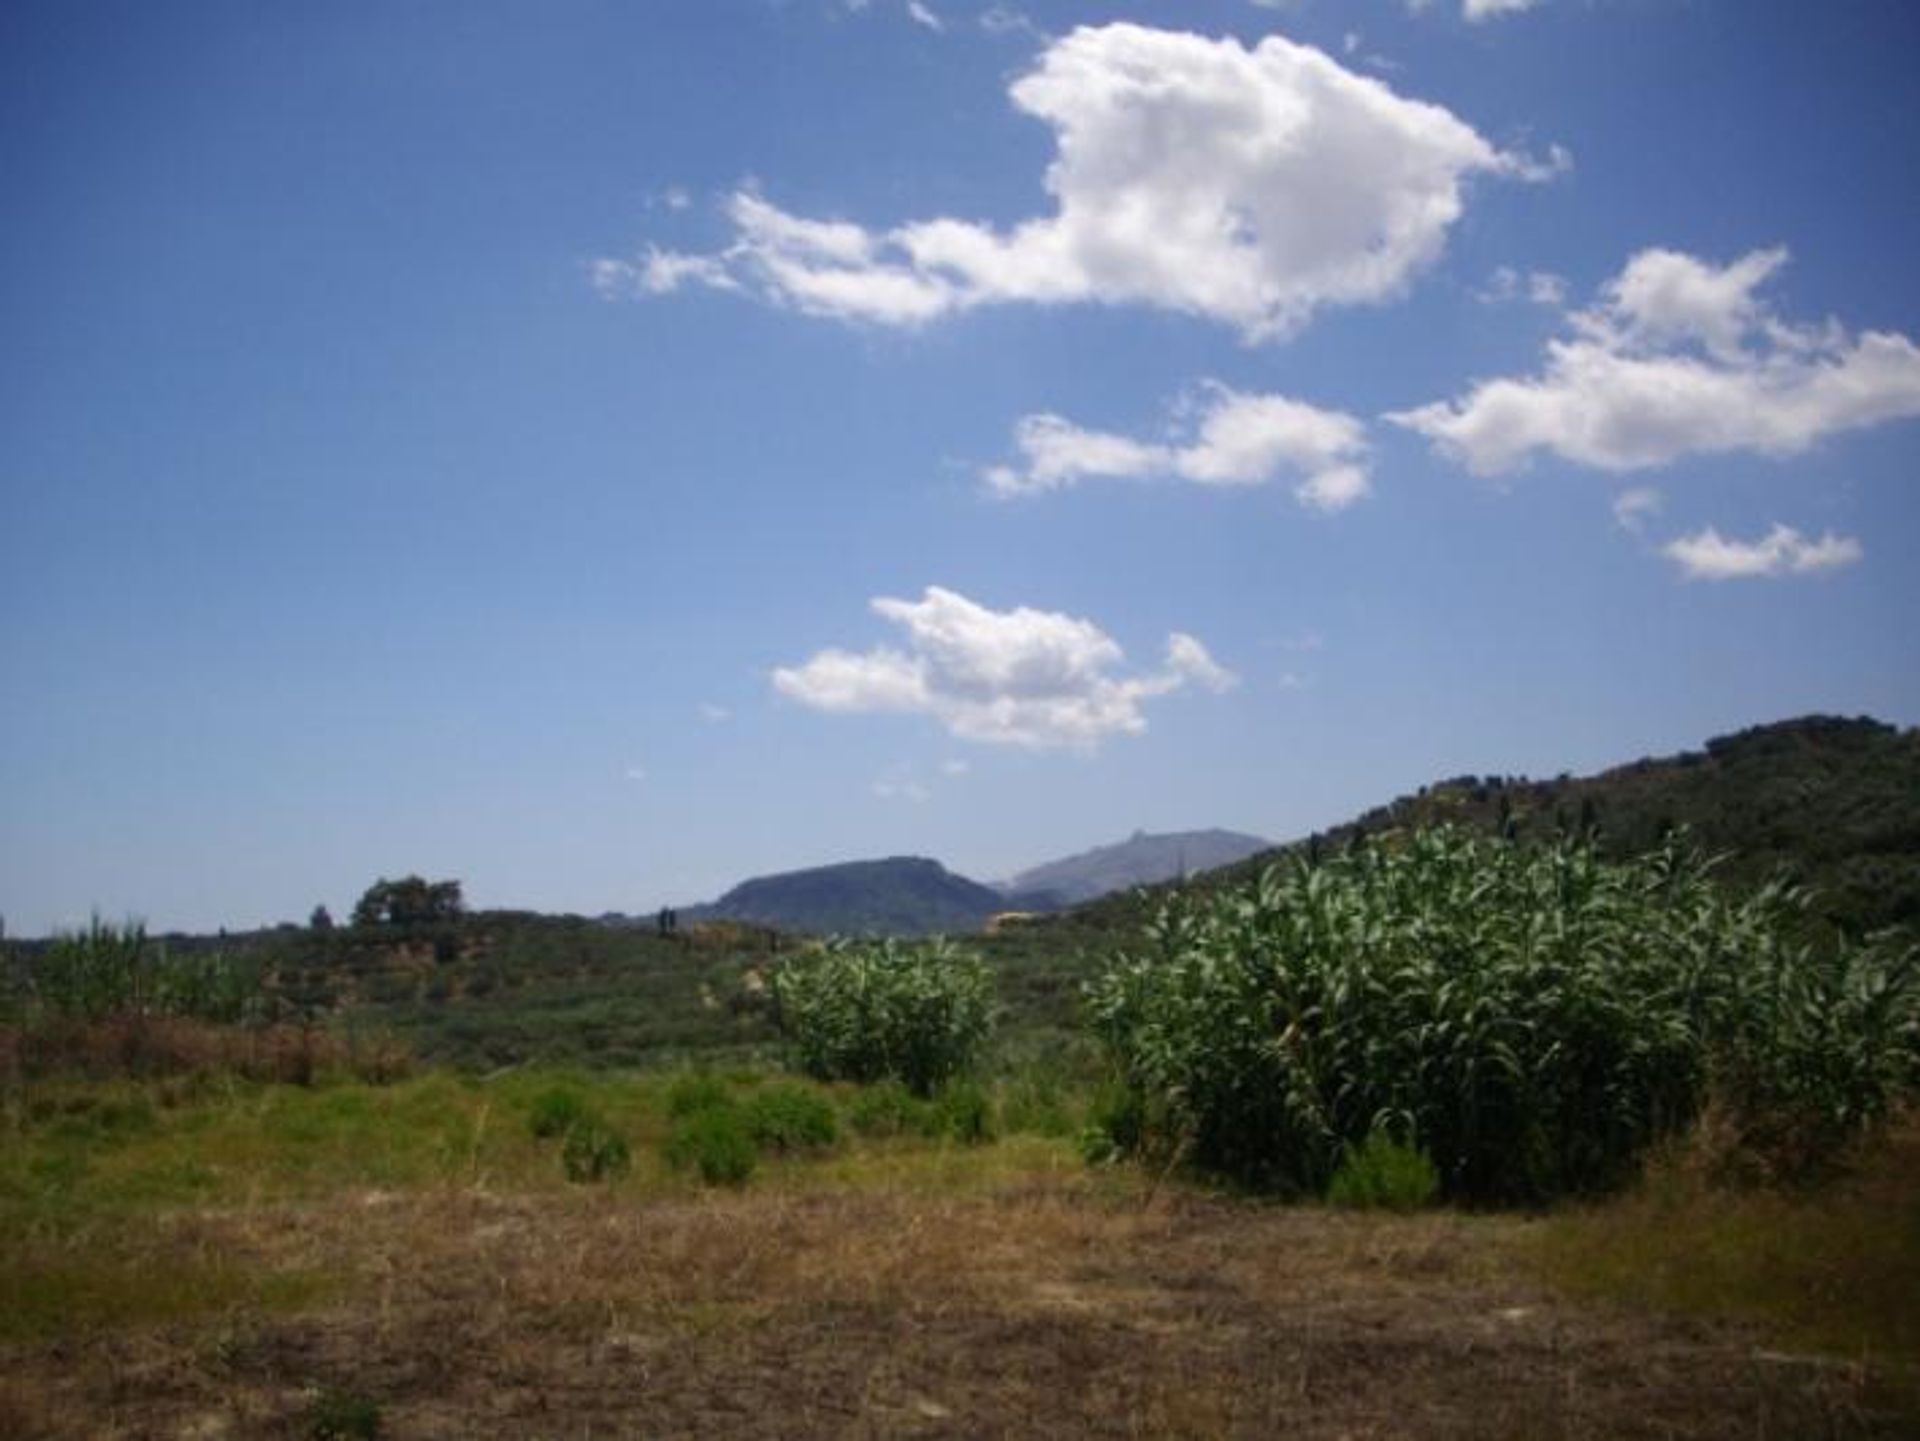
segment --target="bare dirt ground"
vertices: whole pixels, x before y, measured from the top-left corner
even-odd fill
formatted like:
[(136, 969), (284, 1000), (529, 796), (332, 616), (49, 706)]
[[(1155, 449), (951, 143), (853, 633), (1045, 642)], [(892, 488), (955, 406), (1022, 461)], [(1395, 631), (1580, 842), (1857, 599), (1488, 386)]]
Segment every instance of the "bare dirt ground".
[(314, 1207), (174, 1216), (157, 1242), (183, 1255), (237, 1257), (253, 1268), (330, 1276), (326, 1297), (290, 1314), (246, 1312), (87, 1339), (0, 1347), (0, 1435), (24, 1438), (295, 1437), (359, 1434), (316, 1428), (316, 1394), (350, 1394), (378, 1405), (381, 1436), (402, 1438), (853, 1437), (1888, 1437), (1915, 1434), (1896, 1406), (1909, 1382), (1877, 1368), (1782, 1354), (1740, 1327), (1573, 1304), (1529, 1280), (1530, 1221), (1508, 1217), (1387, 1218), (1258, 1206), (1172, 1189), (1151, 1199), (1064, 1179), (983, 1195), (768, 1192), (636, 1202), (605, 1194), (353, 1193)]

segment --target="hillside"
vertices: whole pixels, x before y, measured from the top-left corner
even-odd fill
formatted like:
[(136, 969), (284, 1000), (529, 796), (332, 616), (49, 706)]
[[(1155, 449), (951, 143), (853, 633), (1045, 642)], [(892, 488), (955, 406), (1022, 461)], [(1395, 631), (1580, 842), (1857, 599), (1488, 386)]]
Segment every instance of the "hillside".
[[(1675, 826), (1686, 826), (1708, 851), (1725, 855), (1721, 876), (1735, 886), (1751, 886), (1781, 873), (1815, 890), (1815, 913), (1848, 932), (1860, 933), (1892, 925), (1920, 927), (1920, 730), (1904, 730), (1872, 719), (1810, 716), (1753, 727), (1709, 740), (1702, 750), (1633, 761), (1587, 777), (1459, 776), (1432, 783), (1337, 827), (1250, 858), (1208, 878), (1229, 881), (1300, 850), (1345, 846), (1355, 835), (1447, 823), (1509, 833), (1524, 843), (1571, 829), (1593, 828), (1604, 851), (1619, 855), (1643, 852)], [(1118, 896), (1082, 912), (1083, 919), (1103, 929), (1134, 909)]]
[(1271, 843), (1259, 837), (1217, 829), (1152, 835), (1137, 830), (1128, 840), (1093, 849), (1024, 871), (996, 887), (1004, 894), (1051, 895), (1059, 905), (1072, 905), (1135, 886), (1166, 881), (1224, 866), (1270, 848)]
[(687, 919), (725, 919), (818, 934), (877, 935), (916, 935), (977, 930), (994, 912), (1007, 908), (1009, 901), (995, 890), (947, 871), (938, 861), (918, 857), (850, 862), (760, 877), (743, 882), (709, 905), (687, 908), (680, 914)]

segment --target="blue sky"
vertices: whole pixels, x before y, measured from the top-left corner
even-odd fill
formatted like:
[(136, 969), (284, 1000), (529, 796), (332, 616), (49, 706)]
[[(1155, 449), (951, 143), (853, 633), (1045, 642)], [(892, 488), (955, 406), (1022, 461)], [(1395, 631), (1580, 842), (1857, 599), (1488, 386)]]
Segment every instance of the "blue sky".
[(473, 904), (600, 912), (708, 898), (749, 873), (908, 852), (990, 879), (1133, 831), (1222, 825), (1287, 839), (1449, 773), (1585, 771), (1809, 710), (1919, 722), (1920, 191), (1919, 10), (1905, 0), (1428, 0), (988, 5), (972, 0), (706, 0), (641, 4), (61, 4), (0, 12), (0, 675), (0, 911), (16, 935), (127, 913), (161, 927), (247, 926), (346, 908), (377, 875), (460, 876)]

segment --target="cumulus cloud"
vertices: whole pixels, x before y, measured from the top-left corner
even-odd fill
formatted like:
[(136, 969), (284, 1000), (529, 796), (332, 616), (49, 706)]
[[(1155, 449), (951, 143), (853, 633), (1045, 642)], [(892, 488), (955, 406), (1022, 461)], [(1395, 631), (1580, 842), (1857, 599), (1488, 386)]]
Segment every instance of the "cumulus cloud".
[(1110, 735), (1143, 733), (1147, 726), (1141, 703), (1193, 684), (1220, 692), (1236, 684), (1236, 677), (1216, 662), (1199, 639), (1179, 632), (1170, 635), (1162, 668), (1133, 676), (1119, 672), (1125, 656), (1117, 642), (1089, 620), (1026, 607), (997, 612), (941, 587), (929, 587), (918, 602), (880, 596), (871, 608), (906, 634), (904, 648), (878, 647), (862, 653), (824, 649), (798, 666), (775, 669), (772, 680), (777, 692), (814, 709), (838, 713), (886, 712), (931, 715), (959, 740), (1024, 746), (1091, 748)]
[(1791, 527), (1776, 523), (1764, 538), (1751, 543), (1725, 538), (1711, 526), (1696, 535), (1678, 538), (1663, 547), (1661, 552), (1676, 563), (1687, 579), (1722, 580), (1750, 578), (1774, 578), (1821, 573), (1855, 564), (1864, 557), (1863, 547), (1857, 539), (1827, 533), (1817, 540), (1809, 540)]
[(1017, 422), (1013, 436), (1019, 463), (996, 465), (983, 472), (989, 488), (1002, 496), (1019, 496), (1066, 488), (1087, 479), (1171, 476), (1207, 486), (1262, 485), (1285, 473), (1299, 477), (1294, 493), (1301, 503), (1324, 510), (1338, 510), (1369, 493), (1368, 450), (1364, 424), (1349, 414), (1323, 409), (1280, 395), (1245, 394), (1209, 380), (1180, 405), (1164, 437), (1149, 441), (1084, 428), (1052, 413), (1029, 415)]
[(1786, 250), (1756, 251), (1725, 266), (1661, 248), (1641, 252), (1603, 289), (1594, 307), (1570, 316), (1572, 336), (1549, 342), (1544, 370), (1533, 377), (1486, 380), (1464, 396), (1385, 417), (1430, 438), (1439, 451), (1482, 475), (1514, 471), (1543, 450), (1580, 465), (1621, 473), (1660, 466), (1689, 455), (1746, 451), (1777, 456), (1801, 452), (1829, 434), (1920, 414), (1920, 348), (1903, 335), (1881, 331), (1852, 336), (1835, 321), (1801, 326), (1782, 321), (1758, 291), (1787, 262)]
[(1232, 325), (1251, 341), (1285, 336), (1325, 306), (1380, 302), (1394, 297), (1438, 257), (1464, 206), (1464, 186), (1477, 173), (1540, 180), (1565, 169), (1569, 157), (1556, 147), (1544, 162), (1499, 150), (1443, 107), (1406, 98), (1317, 50), (1274, 34), (1255, 45), (1119, 23), (1079, 29), (1047, 45), (1034, 68), (1010, 87), (1013, 104), (1053, 129), (1057, 149), (1043, 180), (1052, 211), (1004, 229), (956, 218), (931, 218), (880, 231), (845, 220), (795, 217), (750, 188), (735, 193), (727, 207), (735, 237), (723, 251), (704, 257), (652, 251), (641, 262), (603, 261), (600, 267), (633, 294), (661, 294), (689, 283), (741, 290), (810, 315), (909, 327), (985, 303), (1140, 303)]

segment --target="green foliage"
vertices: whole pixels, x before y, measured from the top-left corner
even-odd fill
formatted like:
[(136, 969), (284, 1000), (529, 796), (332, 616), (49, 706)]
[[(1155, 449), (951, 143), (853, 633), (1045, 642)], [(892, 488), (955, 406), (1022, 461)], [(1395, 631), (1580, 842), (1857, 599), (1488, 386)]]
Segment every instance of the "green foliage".
[(1147, 1157), (1157, 1141), (1168, 1134), (1164, 1119), (1155, 1115), (1158, 1108), (1141, 1088), (1110, 1080), (1097, 1089), (1088, 1109), (1088, 1121), (1080, 1136), (1080, 1152), (1090, 1164), (1107, 1164), (1131, 1157)]
[(833, 1107), (816, 1093), (792, 1084), (773, 1083), (751, 1094), (742, 1110), (748, 1132), (759, 1149), (780, 1152), (796, 1152), (831, 1147), (838, 1138), (838, 1125)]
[(913, 1134), (928, 1135), (936, 1130), (931, 1102), (915, 1096), (899, 1080), (887, 1079), (862, 1088), (849, 1107), (849, 1124), (861, 1136), (884, 1138)]
[(1610, 864), (1581, 841), (1531, 849), (1444, 828), (1382, 842), (1362, 841), (1315, 867), (1295, 861), (1237, 890), (1165, 904), (1146, 930), (1147, 953), (1120, 956), (1088, 992), (1088, 1014), (1140, 1108), (1141, 1135), (1110, 1127), (1113, 1144), (1136, 1151), (1160, 1148), (1249, 1185), (1318, 1195), (1347, 1151), (1381, 1126), (1421, 1138), (1449, 1195), (1475, 1201), (1536, 1201), (1609, 1187), (1629, 1177), (1649, 1144), (1690, 1124), (1711, 1089), (1756, 1123), (1785, 1119), (1810, 1152), (1859, 1130), (1915, 1080), (1920, 986), (1913, 955), (1883, 947), (1816, 950), (1794, 938), (1800, 897), (1778, 886), (1732, 901), (1708, 881), (1706, 865), (1675, 840), (1642, 861)]
[(567, 1131), (561, 1153), (563, 1171), (569, 1180), (578, 1183), (599, 1182), (627, 1172), (631, 1162), (630, 1148), (624, 1137), (600, 1120), (589, 1116), (578, 1121)]
[(719, 1077), (707, 1071), (694, 1071), (679, 1077), (670, 1088), (667, 1098), (667, 1110), (669, 1117), (676, 1119), (692, 1115), (704, 1110), (733, 1105), (733, 1098), (725, 1082)]
[(1426, 1153), (1416, 1147), (1394, 1140), (1388, 1132), (1376, 1129), (1358, 1147), (1348, 1146), (1328, 1183), (1326, 1198), (1330, 1204), (1349, 1209), (1382, 1209), (1406, 1212), (1429, 1206), (1440, 1192), (1439, 1173)]
[(558, 1086), (548, 1089), (535, 1098), (529, 1113), (528, 1126), (532, 1135), (544, 1139), (565, 1135), (589, 1116), (587, 1104), (579, 1092), (571, 1087)]
[(836, 942), (815, 953), (788, 961), (773, 977), (772, 988), (778, 1022), (801, 1069), (820, 1078), (869, 1082), (895, 1076), (917, 1095), (928, 1096), (944, 1081), (972, 1067), (990, 1030), (991, 992), (988, 970), (975, 958), (940, 940), (914, 947), (889, 941), (866, 943)]
[(992, 1107), (987, 1095), (976, 1082), (956, 1077), (944, 1083), (933, 1097), (933, 1123), (937, 1134), (965, 1145), (982, 1144), (993, 1139)]
[(430, 927), (458, 920), (464, 911), (461, 883), (457, 880), (430, 882), (416, 875), (410, 875), (399, 880), (380, 879), (367, 890), (356, 904), (352, 917), (353, 926), (364, 928), (387, 927), (404, 928)]
[(141, 923), (115, 925), (94, 917), (85, 931), (59, 934), (46, 947), (26, 955), (24, 983), (30, 1009), (41, 1016), (92, 1021), (124, 1014), (167, 1014), (220, 1023), (239, 1022), (253, 1010), (260, 991), (255, 969), (235, 957), (219, 951), (170, 956), (165, 947), (150, 941)]
[(741, 1187), (750, 1179), (757, 1162), (756, 1146), (738, 1107), (730, 1103), (703, 1108), (682, 1116), (673, 1123), (664, 1151), (669, 1164), (676, 1170), (695, 1168), (706, 1185)]
[(354, 1391), (325, 1388), (315, 1396), (307, 1409), (305, 1433), (309, 1441), (375, 1441), (382, 1433), (382, 1408), (374, 1399)]

